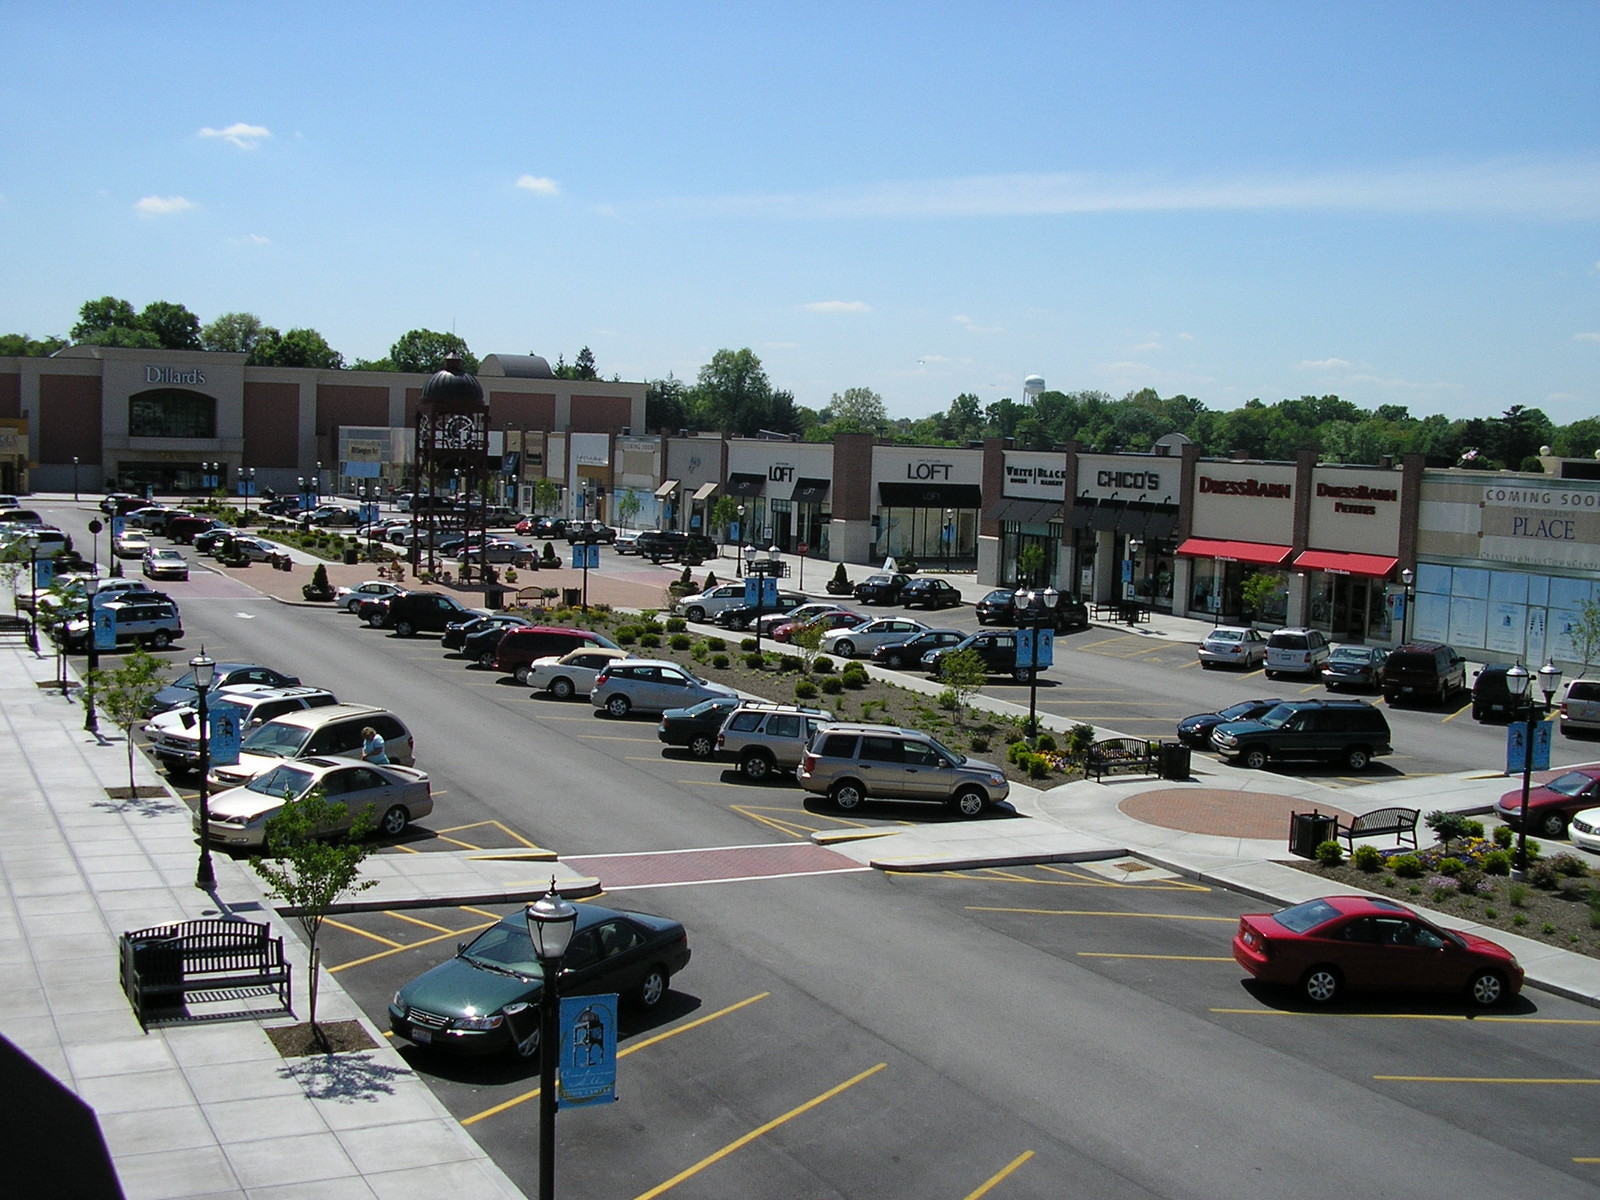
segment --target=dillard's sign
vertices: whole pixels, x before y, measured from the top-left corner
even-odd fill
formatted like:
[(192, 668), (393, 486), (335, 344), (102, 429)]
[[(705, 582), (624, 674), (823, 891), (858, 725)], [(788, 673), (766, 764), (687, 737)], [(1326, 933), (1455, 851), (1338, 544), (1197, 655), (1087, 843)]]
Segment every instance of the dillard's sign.
[(146, 384), (169, 384), (204, 385), (206, 381), (204, 372), (196, 368), (184, 370), (169, 367), (147, 366), (143, 369)]

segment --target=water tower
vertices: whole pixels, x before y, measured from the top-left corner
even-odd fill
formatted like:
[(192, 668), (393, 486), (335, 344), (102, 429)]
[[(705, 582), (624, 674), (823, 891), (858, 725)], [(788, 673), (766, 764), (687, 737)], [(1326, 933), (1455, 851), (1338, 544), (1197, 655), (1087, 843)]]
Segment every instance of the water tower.
[(1046, 387), (1046, 381), (1042, 376), (1035, 374), (1026, 377), (1023, 383), (1023, 390), (1026, 400), (1034, 403)]

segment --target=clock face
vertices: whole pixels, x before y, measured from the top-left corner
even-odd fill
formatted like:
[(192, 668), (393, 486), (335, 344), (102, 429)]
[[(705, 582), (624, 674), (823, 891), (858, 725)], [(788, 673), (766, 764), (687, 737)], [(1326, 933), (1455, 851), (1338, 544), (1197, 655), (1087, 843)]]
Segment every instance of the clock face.
[(470, 449), (478, 444), (477, 423), (472, 415), (455, 413), (439, 416), (436, 428), (436, 446), (443, 449)]

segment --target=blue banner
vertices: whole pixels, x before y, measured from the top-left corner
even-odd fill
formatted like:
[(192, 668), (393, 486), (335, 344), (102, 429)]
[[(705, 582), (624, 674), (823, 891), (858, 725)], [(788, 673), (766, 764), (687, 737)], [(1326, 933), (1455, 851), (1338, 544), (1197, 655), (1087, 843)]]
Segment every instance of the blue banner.
[(574, 544), (571, 549), (572, 555), (572, 568), (577, 569), (599, 569), (600, 564), (599, 549), (598, 544)]
[[(1507, 729), (1506, 774), (1520, 774), (1527, 765), (1526, 721), (1514, 721)], [(1550, 762), (1553, 724), (1549, 721), (1539, 720), (1534, 726), (1531, 770), (1549, 770)]]
[(118, 515), (111, 518), (111, 535), (113, 539), (119, 538), (124, 534), (126, 523), (126, 518), (122, 515)]
[(618, 996), (614, 995), (562, 997), (560, 1001), (560, 1055), (558, 1060), (557, 1107), (572, 1107), (616, 1102)]
[(746, 576), (744, 602), (748, 606), (758, 606), (764, 609), (776, 609), (778, 605), (778, 582), (775, 577)]
[(56, 575), (56, 565), (53, 558), (37, 558), (34, 563), (33, 585), (35, 589), (48, 589), (54, 582)]
[(223, 765), (236, 764), (239, 760), (242, 735), (237, 711), (231, 706), (208, 709), (208, 755), (212, 765)]
[(1053, 649), (1054, 631), (1048, 628), (1018, 628), (1016, 636), (1016, 657), (1015, 664), (1018, 669), (1045, 669), (1053, 665)]
[(115, 611), (102, 607), (99, 593), (95, 597), (96, 603), (92, 612), (92, 625), (93, 647), (96, 651), (111, 650), (116, 647), (116, 626)]

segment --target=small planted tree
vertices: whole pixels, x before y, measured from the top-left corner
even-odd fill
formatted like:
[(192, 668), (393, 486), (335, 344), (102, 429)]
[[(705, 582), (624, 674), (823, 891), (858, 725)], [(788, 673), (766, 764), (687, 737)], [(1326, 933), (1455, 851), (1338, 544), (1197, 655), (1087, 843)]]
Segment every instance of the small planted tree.
[(820, 624), (806, 624), (795, 630), (790, 642), (799, 652), (805, 673), (810, 674), (820, 651), (826, 631)]
[(559, 486), (554, 480), (547, 477), (541, 477), (532, 483), (532, 499), (535, 510), (547, 515), (558, 504), (560, 493)]
[(372, 849), (365, 839), (375, 826), (371, 805), (354, 815), (347, 833), (329, 836), (326, 832), (342, 823), (347, 806), (329, 802), (318, 788), (299, 800), (288, 801), (280, 813), (266, 824), (266, 845), (270, 857), (254, 856), (249, 862), (269, 891), (290, 907), (305, 936), (310, 955), (308, 1020), (313, 1038), (325, 1052), (331, 1048), (317, 1021), (320, 955), (317, 938), (332, 905), (346, 894), (352, 895), (376, 885), (377, 881), (359, 879), (361, 865)]
[(1030, 544), (1023, 547), (1017, 555), (1016, 566), (1019, 580), (1032, 584), (1037, 584), (1045, 565), (1045, 552), (1042, 546)]
[(1600, 659), (1600, 601), (1586, 600), (1578, 605), (1577, 616), (1568, 633), (1574, 656), (1582, 665), (1582, 675), (1588, 675), (1595, 662)]
[(1276, 575), (1264, 572), (1256, 572), (1247, 577), (1241, 584), (1240, 593), (1242, 603), (1247, 612), (1256, 618), (1262, 615), (1269, 609), (1271, 599), (1280, 586), (1280, 582)]
[(642, 503), (636, 493), (630, 489), (626, 491), (617, 499), (615, 507), (618, 518), (624, 528), (631, 526), (641, 509)]
[(939, 659), (939, 680), (954, 697), (957, 717), (963, 719), (971, 699), (983, 686), (986, 681), (986, 670), (982, 659), (975, 650), (966, 649), (945, 655)]
[(733, 496), (724, 495), (718, 499), (712, 509), (711, 517), (712, 525), (723, 533), (722, 541), (728, 541), (727, 533), (732, 525), (739, 519), (739, 503)]
[(101, 712), (125, 733), (130, 797), (137, 795), (134, 769), (135, 765), (133, 727), (145, 719), (151, 701), (166, 682), (167, 662), (151, 654), (142, 647), (138, 647), (123, 657), (121, 664), (113, 671), (97, 670), (91, 673), (92, 683)]

